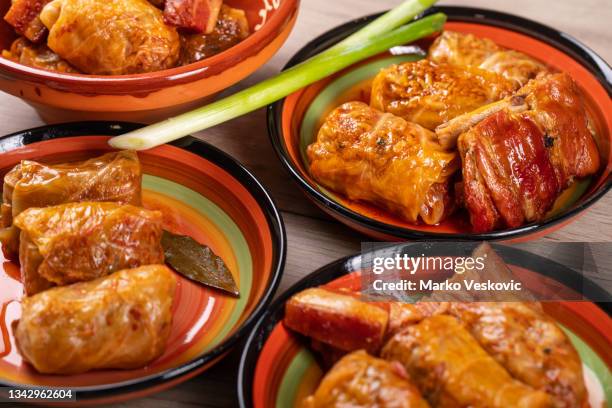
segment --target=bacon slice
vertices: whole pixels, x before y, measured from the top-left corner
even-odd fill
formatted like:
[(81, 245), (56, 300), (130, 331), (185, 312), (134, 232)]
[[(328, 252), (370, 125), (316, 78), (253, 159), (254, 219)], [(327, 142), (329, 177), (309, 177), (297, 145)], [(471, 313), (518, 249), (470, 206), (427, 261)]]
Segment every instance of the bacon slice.
[(19, 34), (24, 36), (29, 40), (36, 43), (41, 42), (47, 34), (47, 30), (45, 26), (41, 21), (39, 17), (40, 12), (45, 5), (51, 0), (13, 0), (10, 8), (4, 17), (5, 21), (14, 27), (15, 31)]
[[(484, 109), (454, 118), (457, 130), (463, 127), (468, 129), (459, 136), (457, 144), (463, 165), (464, 203), (469, 212), (474, 232), (485, 232), (504, 227), (515, 228), (525, 223), (543, 220), (558, 196), (578, 178), (586, 177), (597, 172), (600, 166), (600, 158), (597, 145), (590, 130), (584, 103), (577, 85), (567, 74), (553, 74), (531, 81), (518, 91), (517, 95), (494, 104), (501, 109)], [(487, 116), (481, 114), (483, 110), (488, 110), (491, 114)], [(446, 136), (447, 146), (453, 139)]]
[(201, 33), (203, 32), (208, 33), (212, 32), (215, 27), (222, 4), (222, 0), (167, 0), (165, 4), (164, 13), (164, 19), (166, 23), (184, 29), (188, 31)]

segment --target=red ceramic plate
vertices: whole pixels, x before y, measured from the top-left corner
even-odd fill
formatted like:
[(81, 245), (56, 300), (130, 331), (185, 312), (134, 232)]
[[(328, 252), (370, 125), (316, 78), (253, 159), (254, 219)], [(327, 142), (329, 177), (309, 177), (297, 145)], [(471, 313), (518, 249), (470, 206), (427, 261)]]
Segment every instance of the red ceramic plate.
[[(433, 239), (487, 240), (492, 239), (532, 239), (550, 232), (570, 222), (593, 203), (607, 193), (612, 185), (612, 158), (610, 141), (612, 133), (612, 102), (610, 98), (612, 71), (607, 63), (586, 47), (567, 35), (527, 19), (488, 10), (457, 7), (441, 7), (428, 10), (429, 14), (440, 10), (450, 17), (444, 29), (474, 34), (480, 37), (489, 38), (503, 46), (521, 51), (542, 61), (560, 71), (568, 72), (577, 82), (585, 95), (586, 106), (595, 126), (603, 165), (599, 174), (589, 179), (580, 181), (562, 195), (545, 221), (520, 227), (479, 234), (472, 233), (466, 213), (460, 214), (436, 226), (410, 224), (372, 205), (351, 201), (320, 186), (309, 174), (305, 150), (315, 137), (323, 117), (342, 102), (357, 98), (356, 92), (383, 67), (402, 61), (416, 60), (424, 57), (411, 49), (384, 54), (350, 67), (339, 73), (305, 88), (270, 106), (268, 112), (268, 128), (272, 142), (281, 161), (310, 199), (322, 209), (348, 226), (375, 238), (384, 240)], [(347, 23), (315, 39), (296, 54), (287, 66), (297, 64), (348, 35), (376, 17), (371, 16)], [(414, 44), (426, 50), (433, 39), (427, 39)]]
[[(74, 389), (80, 402), (108, 402), (141, 396), (172, 386), (201, 372), (219, 360), (248, 331), (270, 300), (280, 280), (285, 256), (285, 239), (282, 221), (271, 199), (259, 182), (239, 164), (217, 149), (193, 138), (186, 138), (174, 145), (166, 145), (139, 154), (143, 169), (143, 200), (145, 206), (163, 211), (165, 224), (211, 247), (227, 264), (239, 286), (241, 297), (235, 299), (180, 277), (173, 308), (173, 325), (166, 351), (161, 357), (146, 367), (134, 370), (104, 370), (69, 376), (41, 375), (24, 362), (15, 347), (11, 322), (19, 318), (22, 289), (17, 264), (5, 261), (0, 264), (1, 329), (2, 339), (0, 346), (0, 384), (9, 386), (54, 386)], [(86, 122), (33, 129), (0, 138), (0, 172), (2, 176), (22, 159), (50, 162), (63, 162), (93, 157), (109, 150), (107, 142), (109, 136), (135, 129), (135, 125), (122, 123)]]
[[(360, 277), (361, 256), (357, 255), (339, 260), (322, 268), (303, 279), (278, 298), (258, 322), (248, 340), (241, 358), (238, 383), (239, 399), (241, 408), (298, 408), (302, 400), (315, 390), (323, 374), (313, 354), (303, 340), (285, 328), (281, 322), (284, 315), (284, 304), (292, 295), (309, 287), (322, 286), (337, 290), (344, 289), (359, 291), (362, 284)], [(612, 356), (609, 351), (612, 343), (612, 321), (606, 312), (592, 302), (551, 302), (543, 303), (545, 310), (561, 324), (579, 353), (583, 363), (590, 401), (599, 403), (591, 406), (603, 407), (606, 401), (612, 401), (612, 379), (609, 374), (612, 367)], [(541, 274), (565, 287), (572, 287), (577, 278), (577, 273), (561, 265), (536, 255), (506, 246), (496, 246), (496, 251), (530, 290), (537, 291), (537, 287), (529, 287), (530, 277), (540, 276), (535, 280), (541, 282)], [(401, 253), (422, 255), (428, 244), (414, 243), (402, 248)], [(449, 256), (458, 255), (462, 250), (451, 244), (447, 247)], [(603, 296), (603, 290), (591, 285), (593, 295)]]

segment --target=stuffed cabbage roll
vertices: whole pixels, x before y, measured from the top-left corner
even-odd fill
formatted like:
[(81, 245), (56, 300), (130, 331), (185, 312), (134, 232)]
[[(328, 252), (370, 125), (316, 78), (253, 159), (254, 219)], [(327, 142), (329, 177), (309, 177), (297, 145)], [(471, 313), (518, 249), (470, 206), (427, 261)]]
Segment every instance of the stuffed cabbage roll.
[(174, 67), (179, 57), (179, 37), (175, 28), (165, 24), (161, 11), (145, 0), (54, 0), (44, 7), (40, 15), (41, 20), (49, 30), (47, 45), (62, 58), (81, 71), (88, 74), (107, 75), (133, 74), (156, 71)]
[(181, 35), (181, 48), (179, 64), (182, 65), (193, 63), (221, 52), (235, 45), (244, 39), (249, 35), (249, 24), (244, 11), (223, 5), (214, 29), (208, 34), (191, 34)]
[(390, 66), (380, 71), (373, 81), (371, 97), (371, 106), (376, 109), (394, 114), (431, 130), (457, 116), (511, 95), (514, 84), (499, 74), (474, 67), (461, 67), (444, 63), (437, 64), (425, 59), (417, 62), (409, 62)]
[(427, 224), (436, 224), (445, 218), (453, 208), (449, 183), (451, 175), (459, 168), (457, 153), (444, 151), (436, 142), (433, 133), (420, 126), (388, 113), (383, 113), (361, 102), (349, 102), (331, 112), (320, 129), (315, 142), (307, 148), (311, 175), (326, 187), (346, 195), (349, 199), (366, 201), (383, 207), (414, 224), (420, 219)]
[(450, 310), (467, 328), (483, 348), (514, 377), (535, 388), (546, 392), (554, 398), (556, 408), (581, 408), (587, 401), (587, 393), (583, 378), (582, 362), (577, 352), (565, 334), (557, 324), (543, 313), (537, 303), (509, 302), (464, 302), (451, 304)]
[(13, 218), (30, 207), (43, 207), (78, 201), (109, 201), (137, 205), (141, 205), (141, 188), (142, 174), (137, 154), (132, 151), (119, 151), (81, 162), (52, 165), (47, 165), (33, 161), (24, 160), (4, 176), (1, 226), (0, 241), (4, 253), (7, 258), (16, 260), (19, 248), (19, 230), (13, 226)]
[(3, 57), (28, 66), (59, 72), (70, 73), (78, 73), (78, 71), (52, 51), (44, 44), (33, 44), (21, 37), (12, 42), (10, 50), (2, 50)]
[(482, 349), (478, 343), (470, 334), (453, 316), (437, 315), (425, 319), (419, 323), (408, 328), (392, 337), (382, 350), (382, 357), (388, 360), (395, 360), (401, 362), (419, 389), (427, 398), (432, 405), (441, 408), (469, 407), (474, 408), (525, 408), (554, 407), (552, 398), (544, 392), (536, 390), (512, 378), (504, 368)]
[(28, 209), (15, 218), (14, 224), (21, 230), (20, 239), (20, 259), (22, 279), (27, 295), (32, 295), (55, 285), (61, 286), (81, 281), (88, 281), (111, 273), (118, 270), (131, 268), (143, 265), (164, 263), (164, 253), (161, 243), (162, 229), (162, 214), (157, 211), (151, 211), (130, 205), (102, 202), (79, 202), (50, 207)]
[(518, 51), (505, 49), (489, 39), (478, 37), (474, 35), (450, 31), (444, 31), (434, 42), (429, 50), (428, 58), (436, 63), (446, 63), (464, 67), (471, 66), (497, 73), (512, 81), (516, 89), (525, 85), (529, 80), (551, 72), (544, 64)]
[(407, 327), (416, 324), (429, 317), (447, 313), (449, 308), (449, 302), (439, 302), (427, 300), (427, 301), (411, 303), (397, 302), (390, 303), (389, 308), (389, 321), (387, 338), (398, 333)]
[(314, 394), (306, 399), (303, 404), (303, 408), (428, 408), (428, 403), (423, 399), (418, 390), (408, 379), (402, 367), (396, 363), (392, 363), (370, 356), (364, 351), (356, 351), (342, 358), (325, 376)]
[(46, 374), (75, 374), (97, 369), (132, 369), (144, 366), (159, 357), (164, 351), (172, 323), (172, 306), (176, 283), (175, 275), (165, 265), (149, 265), (140, 268), (124, 270), (95, 280), (51, 289), (22, 300), (22, 315), (14, 328), (17, 347), (25, 360), (34, 366), (38, 372)]

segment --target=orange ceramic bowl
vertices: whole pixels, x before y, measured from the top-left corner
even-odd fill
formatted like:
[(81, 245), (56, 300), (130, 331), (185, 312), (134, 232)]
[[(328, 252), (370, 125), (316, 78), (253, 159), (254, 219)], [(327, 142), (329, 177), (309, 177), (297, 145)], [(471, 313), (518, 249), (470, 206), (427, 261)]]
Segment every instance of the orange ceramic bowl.
[[(46, 122), (59, 122), (92, 119), (130, 120), (140, 122), (152, 122), (180, 113), (203, 103), (218, 93), (245, 78), (269, 60), (285, 42), (295, 23), (300, 0), (225, 0), (226, 4), (246, 11), (252, 34), (237, 45), (221, 53), (195, 63), (166, 70), (143, 74), (108, 76), (66, 74), (28, 67), (0, 57), (0, 90), (22, 98), (34, 107)], [(0, 24), (0, 49), (8, 49), (16, 36), (11, 26), (1, 19)], [(10, 6), (11, 0), (0, 0), (0, 14), (4, 15)]]
[[(401, 47), (349, 67), (341, 72), (311, 85), (270, 106), (268, 110), (268, 127), (272, 143), (283, 164), (311, 200), (327, 213), (350, 227), (376, 239), (395, 241), (424, 239), (429, 240), (529, 240), (551, 232), (569, 223), (612, 188), (612, 99), (612, 70), (605, 61), (585, 46), (568, 35), (530, 20), (508, 14), (482, 9), (445, 6), (428, 10), (428, 14), (440, 10), (449, 16), (444, 29), (468, 33), (493, 40), (503, 46), (523, 52), (545, 62), (557, 70), (569, 73), (579, 85), (585, 97), (585, 103), (595, 129), (602, 165), (599, 173), (588, 179), (580, 180), (562, 194), (544, 221), (527, 224), (517, 228), (498, 230), (486, 233), (472, 233), (468, 213), (459, 212), (438, 225), (413, 225), (375, 206), (350, 200), (323, 187), (310, 175), (306, 149), (315, 139), (319, 128), (328, 112), (345, 101), (367, 99), (369, 82), (380, 69), (393, 63), (421, 59), (425, 55), (421, 52), (429, 47), (432, 37), (411, 45), (420, 47)], [(376, 16), (354, 20), (318, 37), (297, 53), (287, 66), (297, 64), (346, 37)]]

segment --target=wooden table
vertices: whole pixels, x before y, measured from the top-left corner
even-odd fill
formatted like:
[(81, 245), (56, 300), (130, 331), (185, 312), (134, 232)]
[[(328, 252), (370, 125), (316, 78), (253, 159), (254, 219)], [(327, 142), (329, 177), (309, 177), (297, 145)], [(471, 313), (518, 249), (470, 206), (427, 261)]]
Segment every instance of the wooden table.
[[(360, 251), (360, 242), (369, 240), (331, 219), (307, 200), (280, 164), (269, 142), (266, 130), (264, 109), (204, 132), (198, 135), (241, 161), (266, 185), (282, 211), (287, 231), (288, 247), (286, 267), (279, 293), (303, 276), (336, 259)], [(444, 1), (440, 4), (466, 5), (494, 9), (524, 16), (552, 26), (570, 34), (587, 44), (608, 61), (612, 60), (612, 31), (610, 27), (612, 11), (608, 0), (558, 0), (553, 3), (546, 0), (463, 0), (459, 2)], [(282, 50), (265, 66), (235, 89), (257, 82), (278, 72), (290, 57), (309, 40), (329, 29), (350, 19), (382, 10), (398, 4), (400, 0), (302, 0), (300, 15), (294, 31)], [(146, 398), (125, 403), (123, 407), (186, 407), (190, 406), (219, 407), (236, 406), (236, 377), (240, 346), (238, 349), (209, 371), (174, 388)], [(612, 194), (608, 194), (575, 223), (543, 239), (559, 241), (612, 241)], [(0, 135), (43, 124), (34, 111), (19, 99), (0, 93)]]

